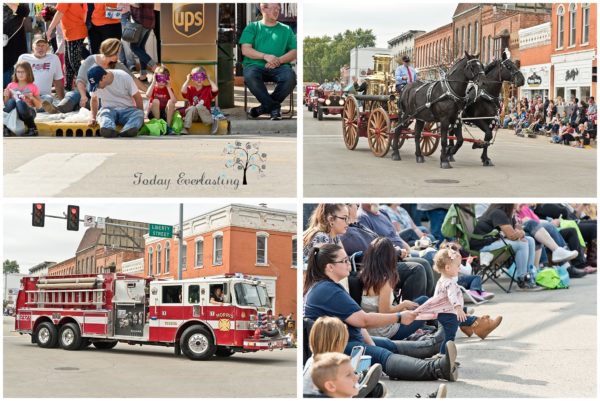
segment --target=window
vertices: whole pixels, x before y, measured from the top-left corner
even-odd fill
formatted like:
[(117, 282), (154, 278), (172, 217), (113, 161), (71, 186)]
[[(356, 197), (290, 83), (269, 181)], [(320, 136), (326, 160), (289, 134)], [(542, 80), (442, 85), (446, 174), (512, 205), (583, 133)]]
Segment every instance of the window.
[(457, 28), (455, 34), (455, 51), (457, 55), (459, 52), (459, 28)]
[(589, 31), (590, 9), (590, 4), (585, 2), (582, 6), (582, 41), (581, 39), (582, 44), (588, 44), (589, 42)]
[(482, 49), (481, 60), (484, 62), (482, 63), (487, 63), (487, 59), (486, 48), (486, 43), (485, 38), (482, 43)]
[(488, 38), (488, 62), (491, 62), (493, 58), (494, 51), (493, 47), (493, 43), (491, 35), (489, 35)]
[(195, 266), (198, 267), (202, 267), (203, 265), (203, 241), (202, 239), (198, 239), (196, 240), (195, 259)]
[(223, 236), (222, 232), (217, 232), (213, 234), (213, 265), (222, 265), (223, 263)]
[(91, 273), (95, 273), (96, 271), (94, 264), (94, 256), (91, 256), (90, 263), (90, 271)]
[(474, 26), (474, 31), (473, 36), (474, 34), (473, 43), (474, 53), (477, 54), (479, 50), (479, 26), (479, 22), (477, 21)]
[(461, 37), (460, 44), (461, 48), (460, 55), (462, 56), (465, 50), (465, 28), (464, 25), (461, 29)]
[(170, 271), (170, 243), (168, 240), (165, 245), (165, 273), (169, 273)]
[(471, 53), (471, 41), (472, 29), (471, 24), (468, 25), (467, 34), (467, 40), (466, 49), (468, 53)]
[(162, 304), (175, 304), (182, 303), (182, 285), (163, 285), (162, 288)]
[(188, 303), (192, 304), (196, 304), (199, 303), (200, 299), (200, 290), (199, 285), (189, 285), (188, 288)]
[(576, 42), (576, 27), (577, 29), (576, 20), (576, 7), (577, 7), (576, 3), (571, 3), (569, 7), (569, 22), (570, 26), (569, 27), (569, 46), (575, 46)]
[(267, 250), (269, 233), (264, 232), (258, 232), (256, 235), (256, 265), (268, 265), (268, 254)]
[(557, 48), (562, 48), (564, 44), (564, 6), (560, 5), (557, 10)]
[(157, 274), (161, 274), (161, 267), (162, 263), (161, 256), (161, 251), (162, 249), (160, 244), (158, 244), (157, 247), (156, 256)]
[(182, 246), (182, 271), (185, 271), (187, 267), (187, 244), (184, 239)]
[(150, 247), (148, 250), (148, 275), (152, 275), (153, 273), (153, 248)]
[(292, 267), (297, 267), (297, 238), (294, 236), (292, 240)]

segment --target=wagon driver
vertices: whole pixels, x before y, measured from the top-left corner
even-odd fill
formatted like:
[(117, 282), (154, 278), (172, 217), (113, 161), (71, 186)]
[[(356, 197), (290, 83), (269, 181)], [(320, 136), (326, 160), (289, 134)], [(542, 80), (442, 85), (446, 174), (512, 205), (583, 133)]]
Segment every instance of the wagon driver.
[(398, 93), (401, 93), (402, 89), (409, 83), (413, 82), (417, 80), (417, 73), (415, 69), (410, 65), (410, 57), (406, 55), (402, 57), (403, 64), (397, 67), (396, 72), (395, 70), (396, 89)]

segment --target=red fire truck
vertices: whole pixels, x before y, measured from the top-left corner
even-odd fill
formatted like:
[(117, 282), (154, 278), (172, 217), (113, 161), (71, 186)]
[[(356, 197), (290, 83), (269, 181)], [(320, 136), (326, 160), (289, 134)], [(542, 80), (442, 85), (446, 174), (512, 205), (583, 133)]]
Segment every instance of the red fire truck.
[[(253, 278), (236, 274), (186, 280), (166, 281), (118, 273), (92, 274), (38, 277), (23, 277), (17, 299), (15, 323), (15, 332), (30, 334), (32, 342), (43, 348), (60, 347), (67, 350), (79, 350), (92, 344), (99, 349), (111, 349), (120, 341), (128, 344), (173, 346), (177, 355), (182, 352), (189, 358), (195, 360), (206, 360), (215, 355), (223, 357), (231, 356), (236, 352), (251, 352), (284, 348), (285, 342), (276, 327), (265, 284)], [(216, 302), (212, 295), (221, 288), (223, 302)]]

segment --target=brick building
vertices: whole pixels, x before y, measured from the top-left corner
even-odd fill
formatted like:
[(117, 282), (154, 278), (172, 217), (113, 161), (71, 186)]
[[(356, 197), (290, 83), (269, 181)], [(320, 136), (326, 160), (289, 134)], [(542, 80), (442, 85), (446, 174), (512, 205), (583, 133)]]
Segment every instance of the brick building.
[[(297, 215), (293, 212), (254, 206), (232, 204), (185, 221), (183, 225), (184, 253), (182, 279), (221, 275), (229, 273), (242, 273), (257, 277), (265, 283), (276, 313), (288, 314), (296, 311), (297, 252)], [(145, 236), (144, 274), (166, 279), (176, 279), (178, 274), (179, 241), (175, 238), (168, 239)], [(179, 230), (178, 226), (174, 226), (174, 232)]]
[(438, 68), (448, 66), (453, 59), (452, 50), (452, 24), (448, 24), (421, 35), (415, 39), (415, 55), (413, 63), (418, 69), (419, 78), (428, 80), (439, 79)]
[(597, 45), (597, 3), (554, 3), (552, 7), (551, 42), (552, 53), (551, 57), (552, 69), (552, 98), (560, 96), (567, 100), (576, 97), (583, 100), (596, 93)]
[(394, 69), (401, 63), (401, 59), (404, 55), (410, 57), (413, 63), (415, 45), (415, 39), (425, 33), (425, 31), (417, 30), (409, 30), (387, 41), (390, 53), (393, 57), (392, 62), (392, 69)]
[(532, 99), (538, 96), (545, 97), (550, 97), (551, 81), (551, 22), (546, 23), (519, 30), (520, 65), (520, 69), (525, 79), (525, 84), (519, 90), (519, 98), (527, 97), (528, 99)]
[(143, 250), (125, 249), (115, 246), (106, 246), (107, 240), (112, 241), (111, 234), (107, 234), (107, 229), (92, 228), (88, 228), (80, 242), (75, 253), (75, 257), (71, 258), (52, 266), (48, 270), (48, 275), (79, 274), (84, 274), (106, 272), (121, 272), (121, 266), (125, 262), (143, 257)]

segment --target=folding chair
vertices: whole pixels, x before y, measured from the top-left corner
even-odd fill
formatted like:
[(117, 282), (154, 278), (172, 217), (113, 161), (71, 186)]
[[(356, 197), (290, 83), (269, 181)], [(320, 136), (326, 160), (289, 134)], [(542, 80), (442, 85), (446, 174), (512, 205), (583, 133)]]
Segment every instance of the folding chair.
[[(504, 291), (509, 293), (515, 280), (516, 270), (511, 275), (509, 269), (515, 261), (515, 254), (513, 249), (505, 240), (497, 228), (492, 231), (483, 235), (474, 234), (474, 230), (477, 223), (474, 206), (470, 205), (464, 205), (454, 204), (450, 207), (455, 209), (448, 212), (447, 217), (447, 221), (445, 220), (443, 226), (450, 225), (455, 229), (456, 237), (463, 249), (473, 256), (477, 256), (480, 262), (480, 270), (476, 273), (482, 276), (482, 284), (490, 279)], [(481, 263), (481, 252), (471, 249), (470, 242), (473, 239), (481, 240), (490, 238), (503, 241), (504, 246), (495, 250), (482, 252), (491, 254), (492, 258), (490, 262)], [(498, 280), (503, 272), (511, 278), (508, 288), (502, 285)]]

